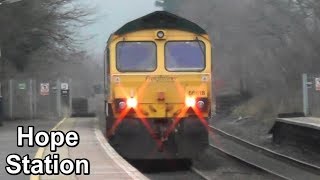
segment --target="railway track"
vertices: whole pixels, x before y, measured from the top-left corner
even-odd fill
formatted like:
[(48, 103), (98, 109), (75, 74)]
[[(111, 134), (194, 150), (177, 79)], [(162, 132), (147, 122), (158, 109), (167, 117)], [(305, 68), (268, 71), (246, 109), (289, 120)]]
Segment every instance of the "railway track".
[(174, 180), (178, 179), (191, 180), (210, 180), (202, 177), (202, 176), (195, 172), (191, 170), (189, 171), (185, 171), (169, 172), (153, 173), (143, 174), (151, 180)]
[(210, 129), (213, 136), (213, 142), (211, 142), (210, 146), (230, 156), (250, 165), (267, 172), (282, 179), (320, 179), (320, 167), (276, 152), (266, 148), (256, 145), (238, 137), (234, 136), (215, 127), (209, 126)]
[(132, 165), (144, 174), (144, 175), (152, 180), (173, 180), (177, 179), (194, 180), (209, 180), (205, 178), (204, 179), (200, 172), (192, 168), (190, 168), (190, 161), (176, 160), (136, 160), (134, 161), (129, 161)]
[(194, 167), (191, 167), (191, 171), (192, 171), (200, 177), (201, 179), (206, 180), (210, 180), (211, 178), (206, 175), (199, 170)]

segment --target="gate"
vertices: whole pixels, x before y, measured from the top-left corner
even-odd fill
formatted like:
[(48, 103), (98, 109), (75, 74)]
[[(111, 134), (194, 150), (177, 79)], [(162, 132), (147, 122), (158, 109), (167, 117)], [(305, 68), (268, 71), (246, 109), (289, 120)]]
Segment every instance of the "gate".
[(302, 75), (303, 83), (303, 110), (306, 116), (320, 116), (320, 73), (318, 74), (304, 74)]
[(33, 82), (31, 79), (27, 80), (17, 79), (19, 80), (10, 80), (9, 83), (9, 94), (8, 98), (9, 106), (9, 117), (13, 117), (16, 119), (21, 119), (28, 118), (33, 119), (34, 117), (34, 107), (33, 102), (34, 104), (33, 97), (34, 91), (33, 86)]
[(55, 117), (59, 115), (57, 105), (58, 101), (57, 98), (59, 97), (58, 90), (58, 85), (57, 80), (53, 80), (44, 79), (40, 80), (37, 80), (35, 84), (36, 84), (35, 103), (36, 107), (35, 111), (38, 117), (42, 118), (47, 117)]

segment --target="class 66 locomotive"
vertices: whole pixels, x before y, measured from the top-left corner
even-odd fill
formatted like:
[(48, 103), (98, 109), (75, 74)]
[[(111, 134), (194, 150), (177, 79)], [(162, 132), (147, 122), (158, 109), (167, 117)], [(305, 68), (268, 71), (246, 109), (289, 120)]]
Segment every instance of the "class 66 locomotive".
[(105, 51), (105, 106), (107, 137), (110, 143), (122, 156), (132, 159), (191, 159), (203, 152), (208, 144), (208, 119), (212, 110), (212, 64), (211, 60), (212, 54), (211, 42), (206, 31), (193, 22), (164, 11), (157, 11), (126, 24), (111, 35), (108, 41)]

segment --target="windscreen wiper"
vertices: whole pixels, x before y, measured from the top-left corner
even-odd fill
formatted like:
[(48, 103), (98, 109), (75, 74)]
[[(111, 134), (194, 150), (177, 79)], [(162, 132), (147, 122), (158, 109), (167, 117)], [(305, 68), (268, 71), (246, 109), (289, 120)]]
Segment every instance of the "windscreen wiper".
[(201, 49), (201, 51), (204, 57), (206, 57), (205, 52), (205, 48), (204, 50), (200, 43), (201, 42), (197, 36), (196, 39), (200, 49)]

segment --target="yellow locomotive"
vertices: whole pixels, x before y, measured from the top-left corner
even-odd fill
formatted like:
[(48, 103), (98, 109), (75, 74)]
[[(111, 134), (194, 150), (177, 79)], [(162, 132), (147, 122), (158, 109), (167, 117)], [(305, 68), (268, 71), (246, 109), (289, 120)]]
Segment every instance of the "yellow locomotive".
[(105, 81), (106, 97), (105, 101), (107, 137), (111, 145), (123, 156), (130, 159), (192, 159), (204, 150), (208, 144), (207, 120), (210, 115), (212, 103), (211, 80), (212, 69), (211, 60), (211, 42), (206, 31), (194, 23), (170, 13), (163, 11), (156, 11), (126, 24), (111, 35), (108, 41), (105, 53)]

